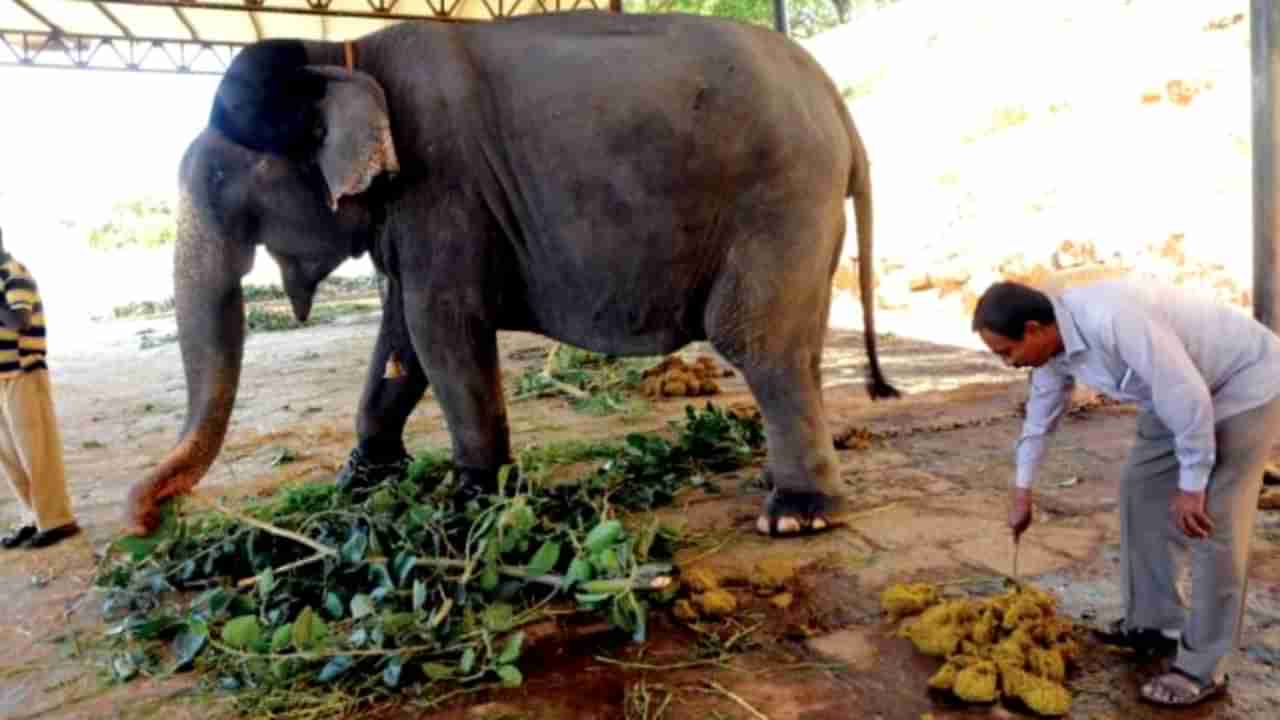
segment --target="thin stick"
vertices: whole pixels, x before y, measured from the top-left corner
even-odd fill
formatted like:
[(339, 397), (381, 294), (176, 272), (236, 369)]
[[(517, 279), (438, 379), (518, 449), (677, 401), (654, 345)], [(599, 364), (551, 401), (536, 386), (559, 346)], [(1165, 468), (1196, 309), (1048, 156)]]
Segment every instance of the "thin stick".
[(767, 716), (757, 710), (742, 698), (728, 690), (714, 681), (706, 681), (709, 686), (723, 694), (751, 713), (752, 715), (760, 720), (770, 720)]
[(334, 549), (300, 534), (286, 530), (229, 509), (217, 501), (197, 496), (191, 496), (191, 500), (228, 516), (238, 521), (277, 536), (289, 539), (312, 548), (322, 555), (337, 556), (338, 552)]
[[(272, 569), (273, 576), (281, 574), (295, 569), (324, 559), (332, 556), (327, 553), (317, 553), (306, 558), (291, 562), (281, 566)], [(240, 589), (251, 587), (257, 583), (259, 576), (251, 576), (243, 579), (237, 582), (236, 587)]]
[(664, 671), (712, 666), (726, 668), (732, 668), (722, 660), (703, 660), (683, 662), (661, 665), (623, 661), (603, 656), (595, 656), (594, 659), (600, 662), (629, 669), (638, 670)]

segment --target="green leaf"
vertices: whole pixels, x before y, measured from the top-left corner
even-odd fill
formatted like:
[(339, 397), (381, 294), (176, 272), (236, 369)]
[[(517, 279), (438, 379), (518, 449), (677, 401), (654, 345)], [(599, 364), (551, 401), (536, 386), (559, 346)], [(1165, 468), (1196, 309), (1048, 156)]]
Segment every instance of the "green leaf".
[(292, 634), (293, 646), (300, 651), (306, 651), (311, 650), (321, 645), (328, 636), (328, 629), (324, 621), (315, 614), (309, 606), (302, 610), (292, 624)]
[(344, 655), (332, 658), (322, 669), (318, 675), (317, 680), (322, 683), (330, 682), (349, 670), (353, 663), (353, 659), (349, 656)]
[(509, 603), (495, 603), (485, 608), (482, 615), (482, 622), (487, 629), (496, 632), (504, 632), (511, 629), (514, 621), (514, 609)]
[(638, 561), (643, 562), (647, 561), (654, 542), (658, 534), (660, 526), (656, 516), (651, 523), (642, 531), (636, 543), (635, 550), (635, 556)]
[(422, 663), (421, 668), (426, 676), (432, 680), (442, 680), (450, 678), (454, 676), (454, 669), (444, 664), (432, 662)]
[(418, 617), (413, 613), (409, 612), (384, 612), (382, 616), (382, 625), (384, 632), (389, 636), (395, 637), (406, 630), (416, 625)]
[(271, 595), (275, 588), (275, 579), (271, 569), (267, 568), (257, 575), (256, 590), (260, 600), (264, 605), (269, 602)]
[(413, 587), (413, 603), (412, 607), (415, 612), (421, 611), (424, 608), (427, 597), (426, 585), (421, 580), (415, 580)]
[(476, 660), (476, 652), (474, 647), (467, 647), (460, 659), (459, 669), (464, 674), (469, 674), (474, 669)]
[(416, 565), (417, 558), (413, 553), (408, 550), (403, 550), (396, 558), (393, 563), (393, 568), (397, 584), (403, 586)]
[(571, 562), (566, 575), (566, 580), (570, 585), (574, 585), (590, 581), (593, 577), (593, 568), (589, 561), (584, 558), (578, 557)]
[(523, 682), (523, 676), (519, 669), (513, 665), (501, 665), (496, 668), (496, 672), (501, 680), (502, 685), (509, 688), (513, 688), (521, 686)]
[(517, 631), (509, 637), (505, 646), (497, 660), (498, 664), (503, 665), (510, 664), (516, 661), (520, 655), (525, 637), (523, 631)]
[(287, 649), (290, 645), (292, 641), (292, 623), (277, 628), (272, 635), (271, 648), (271, 653), (279, 653)]
[(350, 564), (358, 564), (364, 560), (368, 547), (368, 536), (357, 528), (353, 528), (351, 534), (348, 539), (343, 545), (341, 549), (341, 555), (344, 561)]
[(398, 657), (391, 660), (384, 669), (382, 676), (384, 683), (389, 687), (394, 688), (399, 685), (402, 668), (402, 660)]
[(173, 650), (175, 658), (175, 669), (182, 669), (191, 663), (207, 644), (208, 636), (208, 629), (205, 623), (198, 621), (192, 621), (178, 635), (173, 644)]
[(123, 653), (112, 658), (111, 666), (114, 677), (121, 682), (126, 682), (136, 675), (138, 670), (137, 665), (131, 654)]
[(495, 564), (489, 563), (484, 568), (479, 578), (479, 584), (482, 589), (487, 592), (493, 591), (499, 585), (499, 578), (497, 568)]
[(221, 637), (225, 644), (235, 649), (245, 649), (257, 643), (261, 638), (261, 629), (257, 617), (252, 615), (248, 615), (235, 618), (226, 623), (222, 630)]
[(614, 547), (608, 547), (595, 557), (595, 564), (607, 574), (611, 576), (618, 576), (621, 572), (621, 563)]
[(334, 592), (330, 591), (325, 594), (325, 609), (333, 620), (341, 620), (345, 615), (345, 609), (340, 597)]
[(526, 570), (532, 575), (542, 575), (552, 571), (559, 559), (561, 548), (560, 544), (552, 541), (546, 541), (541, 546), (530, 561)]
[(374, 610), (373, 603), (369, 596), (361, 593), (353, 596), (351, 602), (351, 611), (353, 619), (358, 620), (373, 614)]
[(611, 545), (621, 538), (624, 532), (624, 527), (619, 520), (614, 519), (601, 522), (588, 533), (583, 545), (589, 553), (594, 553)]

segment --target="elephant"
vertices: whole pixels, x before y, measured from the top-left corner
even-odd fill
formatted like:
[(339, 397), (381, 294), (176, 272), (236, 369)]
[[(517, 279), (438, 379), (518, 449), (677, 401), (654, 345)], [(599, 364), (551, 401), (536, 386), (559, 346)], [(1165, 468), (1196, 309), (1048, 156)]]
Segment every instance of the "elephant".
[(384, 310), (357, 412), (357, 443), (344, 471), (351, 475), (404, 462), (404, 425), (431, 382), (448, 428), (460, 492), (492, 489), (499, 469), (512, 461), (497, 342), (498, 330), (528, 331), (594, 351), (622, 356), (667, 354), (703, 339), (740, 371), (764, 418), (769, 490), (756, 527), (769, 535), (801, 534), (826, 528), (839, 466), (824, 413), (820, 368), (832, 291), (846, 230), (845, 201), (853, 198), (870, 395), (874, 400), (898, 396), (878, 362), (872, 292), (872, 186), (867, 152), (839, 91), (807, 50), (780, 33), (729, 20), (678, 14), (638, 15), (582, 10), (477, 23), (406, 21), (342, 43), (267, 38), (241, 49), (218, 84), (207, 124), (181, 157), (174, 288), (180, 350), (187, 386), (187, 414), (174, 448), (128, 490), (125, 532), (145, 535), (157, 528), (161, 501), (190, 491), (208, 471), (226, 439), (246, 344), (242, 279), (261, 244), (277, 264), (296, 317), (305, 322), (318, 283), (348, 259), (369, 256), (385, 284)]

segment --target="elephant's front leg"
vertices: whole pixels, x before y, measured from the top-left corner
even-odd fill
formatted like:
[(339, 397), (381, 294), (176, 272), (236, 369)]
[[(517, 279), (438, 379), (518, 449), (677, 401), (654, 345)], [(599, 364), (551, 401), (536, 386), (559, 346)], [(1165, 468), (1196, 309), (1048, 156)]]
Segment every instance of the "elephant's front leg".
[(389, 477), (400, 477), (407, 468), (411, 459), (404, 446), (404, 431), (409, 416), (423, 396), (428, 386), (428, 378), (411, 343), (403, 309), (403, 297), (396, 281), (392, 278), (383, 299), (383, 312), (380, 330), (371, 358), (356, 420), (357, 444), (338, 473), (337, 480), (338, 487), (365, 487), (373, 485)]
[[(447, 290), (437, 293), (425, 293), (416, 298), (411, 294), (406, 297), (413, 343), (424, 363), (428, 376), (433, 379), (435, 396), (444, 413), (452, 440), (453, 458), (464, 497), (495, 492), (500, 468), (511, 462), (510, 439), (499, 364), (496, 328), (482, 308), (469, 308), (459, 296), (471, 294), (465, 291)], [(424, 309), (415, 317), (418, 308)]]

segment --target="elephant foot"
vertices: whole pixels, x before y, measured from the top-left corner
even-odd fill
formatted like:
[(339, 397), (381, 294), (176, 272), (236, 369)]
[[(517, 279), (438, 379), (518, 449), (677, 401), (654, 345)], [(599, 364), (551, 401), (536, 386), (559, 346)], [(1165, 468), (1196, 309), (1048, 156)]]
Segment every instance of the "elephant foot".
[[(499, 469), (459, 468), (456, 475), (457, 481), (457, 488), (455, 492), (455, 497), (464, 503), (486, 495), (495, 495), (499, 493), (498, 481)], [(516, 485), (519, 477), (518, 468), (512, 467), (507, 477), (506, 484), (508, 490)]]
[(345, 491), (353, 491), (370, 489), (388, 479), (398, 479), (406, 473), (412, 460), (410, 456), (402, 450), (387, 458), (374, 459), (357, 445), (352, 451), (336, 476), (335, 483), (338, 489)]
[(759, 533), (773, 537), (790, 537), (805, 536), (824, 532), (838, 526), (826, 517), (836, 503), (835, 499), (821, 492), (793, 491), (774, 487), (765, 502), (763, 514), (757, 518), (756, 528)]

